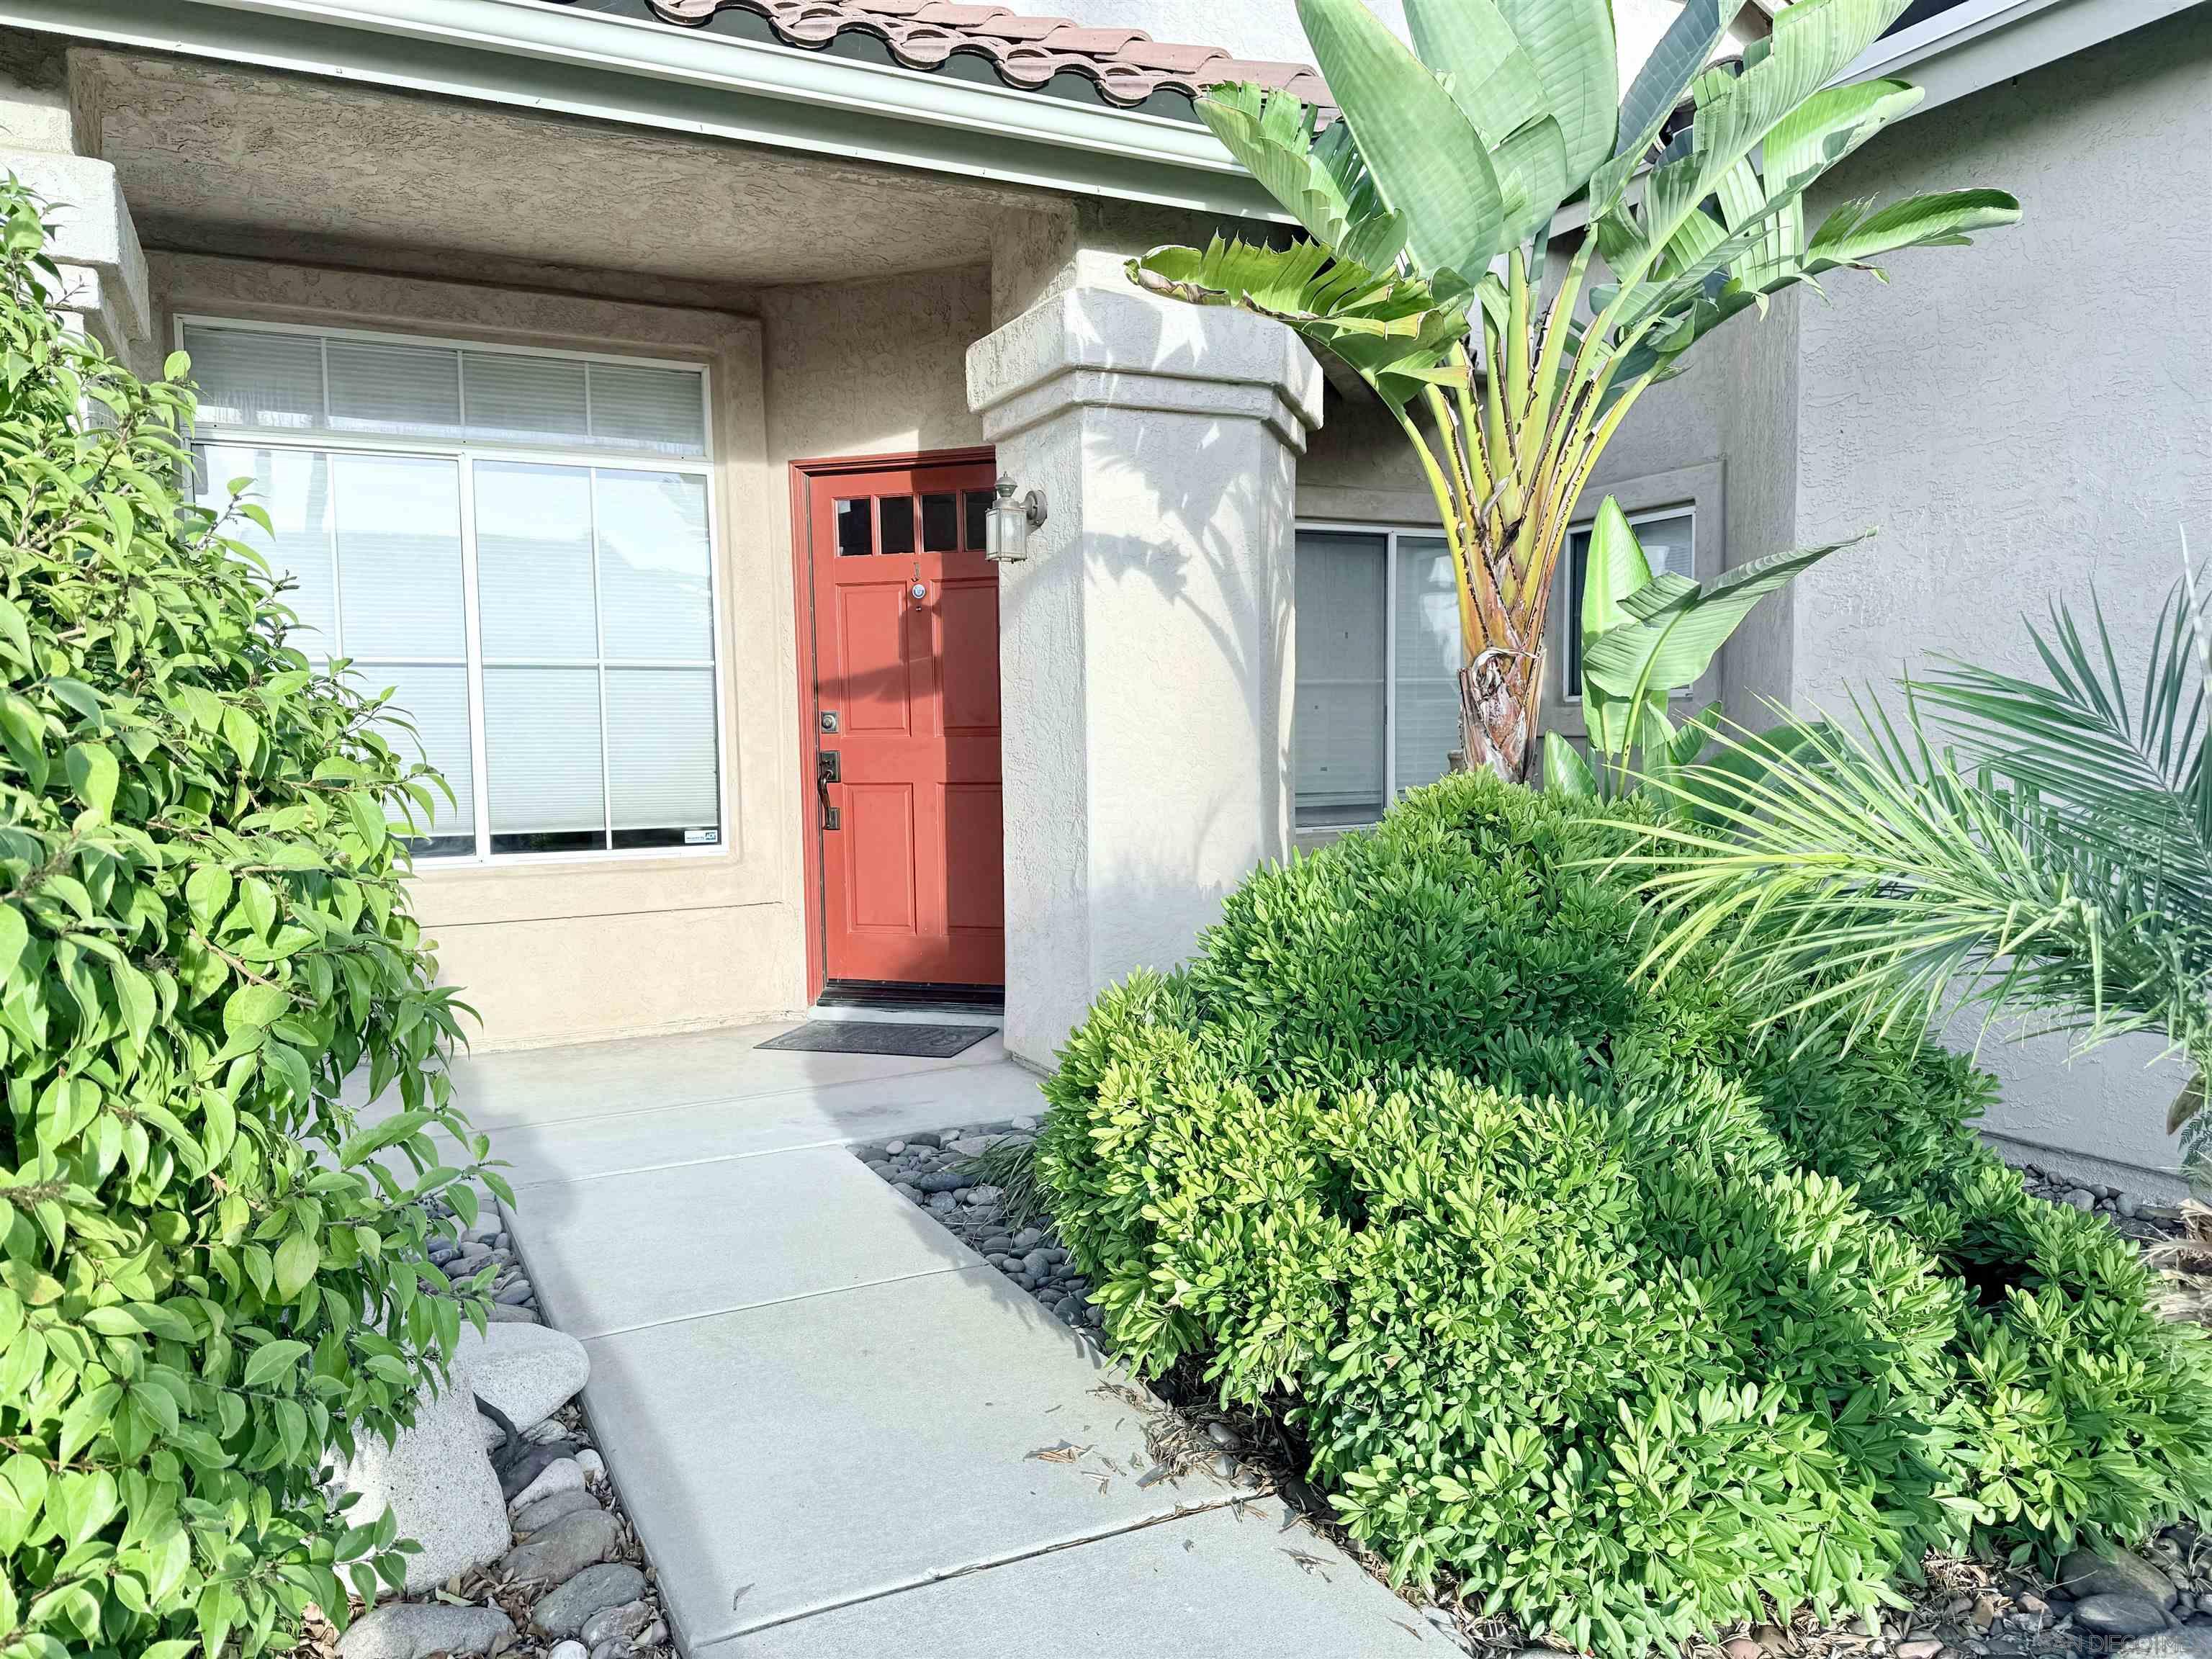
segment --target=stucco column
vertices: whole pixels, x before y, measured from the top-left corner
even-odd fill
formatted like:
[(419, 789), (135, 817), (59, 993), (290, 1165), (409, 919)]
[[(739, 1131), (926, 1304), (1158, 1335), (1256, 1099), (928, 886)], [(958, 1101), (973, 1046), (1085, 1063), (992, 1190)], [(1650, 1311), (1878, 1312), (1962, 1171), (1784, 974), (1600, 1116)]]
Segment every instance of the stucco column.
[(143, 375), (156, 369), (162, 354), (154, 348), (149, 276), (137, 233), (112, 165), (80, 152), (94, 148), (88, 119), (71, 98), (67, 54), (53, 43), (34, 40), (0, 54), (0, 177), (13, 173), (42, 203), (53, 234), (47, 250), (59, 267), (58, 278), (50, 283), (60, 306), (71, 319)]
[(1225, 893), (1261, 860), (1285, 857), (1290, 847), (1294, 495), (1297, 458), (1321, 414), (1321, 370), (1286, 328), (1244, 313), (1163, 302), (1128, 287), (1074, 286), (1048, 298), (969, 348), (968, 386), (1005, 475), (1047, 495), (1049, 520), (1030, 536), (1028, 560), (1001, 566), (1000, 644), (1007, 963), (1006, 1039), (1011, 1052), (1045, 1065), (1099, 988), (1142, 965), (1166, 969), (1187, 955)]

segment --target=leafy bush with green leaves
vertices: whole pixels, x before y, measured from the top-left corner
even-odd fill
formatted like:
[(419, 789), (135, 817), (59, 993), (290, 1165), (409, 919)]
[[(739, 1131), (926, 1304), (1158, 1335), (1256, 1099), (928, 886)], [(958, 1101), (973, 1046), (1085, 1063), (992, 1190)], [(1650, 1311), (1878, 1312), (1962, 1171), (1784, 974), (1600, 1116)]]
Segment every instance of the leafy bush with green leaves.
[(1638, 900), (1601, 872), (1613, 836), (1575, 801), (1461, 775), (1408, 798), (1376, 830), (1247, 881), (1191, 963), (1168, 977), (1142, 973), (1104, 995), (1063, 1052), (1036, 1159), (1040, 1183), (1118, 1347), (1147, 1373), (1194, 1363), (1225, 1398), (1280, 1413), (1347, 1528), (1406, 1578), (1455, 1581), (1467, 1599), (1575, 1644), (1622, 1656), (1776, 1607), (1867, 1611), (1933, 1546), (2059, 1551), (2082, 1539), (2128, 1539), (2212, 1495), (2212, 1364), (2198, 1335), (2155, 1319), (2148, 1272), (2102, 1221), (2033, 1200), (1971, 1132), (1991, 1085), (1966, 1063), (1917, 1038), (1839, 1045), (1790, 1027), (1765, 1035), (1720, 973), (1680, 971), (1657, 986), (1637, 971), (1653, 928)]
[[(0, 1043), (7, 1087), (0, 1122), (0, 1656), (251, 1654), (286, 1647), (307, 1601), (343, 1619), (343, 1571), (366, 1595), (402, 1575), (391, 1521), (350, 1528), (317, 1482), (332, 1456), (410, 1422), (419, 1387), (442, 1376), (464, 1316), (483, 1321), (483, 1282), (453, 1286), (426, 1259), (434, 1194), (470, 1219), (486, 1146), (450, 1104), (442, 1060), (459, 1029), (403, 894), (405, 848), (386, 829), (386, 802), (426, 807), (428, 780), (380, 734), (376, 707), (289, 646), (277, 587), (216, 514), (180, 498), (193, 406), (179, 357), (160, 384), (143, 384), (63, 326), (40, 284), (52, 276), (37, 206), (12, 179), (0, 186), (0, 539), (6, 555), (0, 616)], [(357, 1066), (401, 1109), (364, 1132), (338, 1093)], [(430, 1135), (450, 1133), (467, 1161), (447, 1166)]]

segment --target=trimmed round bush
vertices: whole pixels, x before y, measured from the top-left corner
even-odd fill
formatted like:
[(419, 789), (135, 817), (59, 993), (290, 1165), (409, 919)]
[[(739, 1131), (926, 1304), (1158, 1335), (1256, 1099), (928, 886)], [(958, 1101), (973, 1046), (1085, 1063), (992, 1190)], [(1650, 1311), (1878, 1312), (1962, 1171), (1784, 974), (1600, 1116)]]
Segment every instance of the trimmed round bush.
[(1840, 1046), (1824, 1034), (1769, 1025), (1703, 960), (1656, 984), (1638, 970), (1651, 931), (1639, 901), (1602, 874), (1607, 834), (1577, 803), (1459, 775), (1407, 799), (1374, 830), (1248, 879), (1183, 969), (1136, 976), (1103, 996), (1062, 1054), (1038, 1151), (1039, 1182), (1118, 1348), (1146, 1374), (1190, 1365), (1227, 1401), (1277, 1412), (1305, 1447), (1310, 1478), (1397, 1577), (1454, 1583), (1467, 1600), (1573, 1644), (1623, 1655), (1773, 1610), (1867, 1610), (1933, 1546), (2063, 1550), (2082, 1539), (2129, 1540), (2212, 1494), (2212, 1370), (2196, 1330), (2160, 1323), (2141, 1260), (2103, 1221), (2032, 1200), (1972, 1133), (1992, 1085), (1965, 1062), (1917, 1038)]
[[(401, 886), (408, 860), (386, 816), (426, 808), (430, 779), (386, 741), (377, 707), (285, 641), (291, 617), (262, 565), (223, 534), (227, 521), (181, 499), (193, 403), (178, 358), (161, 383), (142, 384), (63, 326), (40, 288), (47, 264), (37, 206), (10, 180), (0, 185), (0, 1651), (13, 1656), (248, 1655), (289, 1647), (308, 1601), (343, 1620), (343, 1572), (368, 1595), (404, 1577), (392, 1517), (356, 1528), (329, 1506), (318, 1474), (363, 1437), (406, 1426), (422, 1385), (441, 1379), (464, 1316), (483, 1321), (483, 1279), (455, 1287), (426, 1258), (428, 1237), (472, 1215), (485, 1145), (450, 1106), (442, 1057), (457, 1033), (457, 1004), (439, 987)], [(357, 1068), (398, 1098), (374, 1127), (361, 1129), (339, 1091)]]

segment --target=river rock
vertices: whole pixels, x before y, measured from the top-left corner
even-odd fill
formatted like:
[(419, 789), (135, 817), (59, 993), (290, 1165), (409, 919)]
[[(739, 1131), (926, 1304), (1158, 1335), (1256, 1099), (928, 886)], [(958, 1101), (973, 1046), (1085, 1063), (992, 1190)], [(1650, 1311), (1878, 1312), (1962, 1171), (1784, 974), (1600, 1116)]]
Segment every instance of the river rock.
[(502, 1577), (526, 1583), (561, 1583), (606, 1559), (620, 1546), (621, 1525), (612, 1515), (594, 1508), (577, 1510), (561, 1516), (507, 1553), (499, 1565)]
[(418, 1403), (416, 1422), (390, 1444), (374, 1434), (362, 1436), (356, 1455), (340, 1474), (340, 1487), (359, 1496), (346, 1515), (349, 1524), (363, 1524), (390, 1510), (396, 1516), (398, 1536), (417, 1540), (421, 1551), (406, 1558), (404, 1589), (420, 1594), (453, 1577), (497, 1558), (509, 1545), (507, 1515), (498, 1480), (480, 1437), (478, 1416), (465, 1388), (455, 1387)]
[(540, 1440), (534, 1432), (524, 1435), (528, 1448), (515, 1461), (500, 1467), (502, 1492), (511, 1503), (526, 1490), (544, 1469), (556, 1462), (573, 1457), (578, 1447), (565, 1438), (565, 1432), (556, 1426), (556, 1438)]
[(653, 1623), (654, 1615), (649, 1605), (641, 1600), (603, 1609), (585, 1621), (580, 1630), (580, 1638), (589, 1647), (596, 1649), (602, 1644), (611, 1641), (634, 1643)]
[(598, 1508), (598, 1504), (587, 1490), (577, 1488), (554, 1493), (513, 1512), (513, 1528), (519, 1536), (525, 1536), (544, 1529), (563, 1516), (583, 1510)]
[(2111, 1659), (2212, 1659), (2212, 1627), (2193, 1626), (2150, 1634), (2124, 1643), (2112, 1655)]
[(2106, 1556), (2084, 1547), (2070, 1552), (2061, 1563), (2058, 1581), (2069, 1593), (2081, 1599), (2106, 1595), (2144, 1596), (2154, 1601), (2162, 1608), (2173, 1606), (2178, 1594), (2172, 1582), (2157, 1567), (2129, 1553)]
[(586, 1482), (582, 1468), (573, 1455), (562, 1455), (546, 1462), (526, 1486), (520, 1488), (509, 1501), (510, 1510), (515, 1513), (544, 1498), (562, 1492), (584, 1489)]
[(643, 1575), (636, 1567), (625, 1563), (607, 1563), (589, 1567), (538, 1600), (532, 1612), (532, 1626), (542, 1637), (572, 1637), (595, 1613), (641, 1598), (645, 1587)]
[(2151, 1598), (2139, 1595), (2101, 1593), (2084, 1597), (2075, 1607), (2074, 1616), (2080, 1628), (2099, 1634), (2136, 1638), (2165, 1630), (2166, 1622), (2163, 1609)]
[(482, 1334), (465, 1325), (453, 1357), (454, 1370), (477, 1397), (509, 1418), (518, 1431), (526, 1431), (544, 1421), (581, 1389), (589, 1377), (589, 1358), (582, 1343), (564, 1333), (538, 1324), (503, 1322), (491, 1325)]
[(428, 1659), (434, 1653), (468, 1656), (487, 1653), (501, 1637), (512, 1634), (513, 1624), (505, 1613), (495, 1607), (453, 1606), (441, 1603), (392, 1602), (372, 1610), (348, 1628), (337, 1644), (340, 1659)]

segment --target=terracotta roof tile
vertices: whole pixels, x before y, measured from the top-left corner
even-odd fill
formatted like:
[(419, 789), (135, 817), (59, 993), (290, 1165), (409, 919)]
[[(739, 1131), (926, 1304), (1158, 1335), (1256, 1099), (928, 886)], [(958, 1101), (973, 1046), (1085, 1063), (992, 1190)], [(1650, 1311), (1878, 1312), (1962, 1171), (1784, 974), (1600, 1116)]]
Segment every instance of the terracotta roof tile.
[(1040, 88), (1060, 73), (1073, 72), (1090, 79), (1112, 104), (1135, 105), (1163, 89), (1195, 97), (1214, 84), (1243, 81), (1285, 88), (1320, 108), (1324, 121), (1335, 115), (1319, 71), (1304, 64), (1237, 59), (1218, 47), (1158, 41), (1134, 28), (1086, 27), (1067, 17), (1021, 14), (1003, 6), (939, 0), (647, 0), (652, 10), (669, 23), (702, 27), (723, 9), (747, 11), (764, 19), (778, 38), (789, 46), (819, 49), (848, 31), (862, 31), (884, 40), (896, 61), (919, 70), (937, 70), (957, 52), (986, 56), (1009, 85)]

